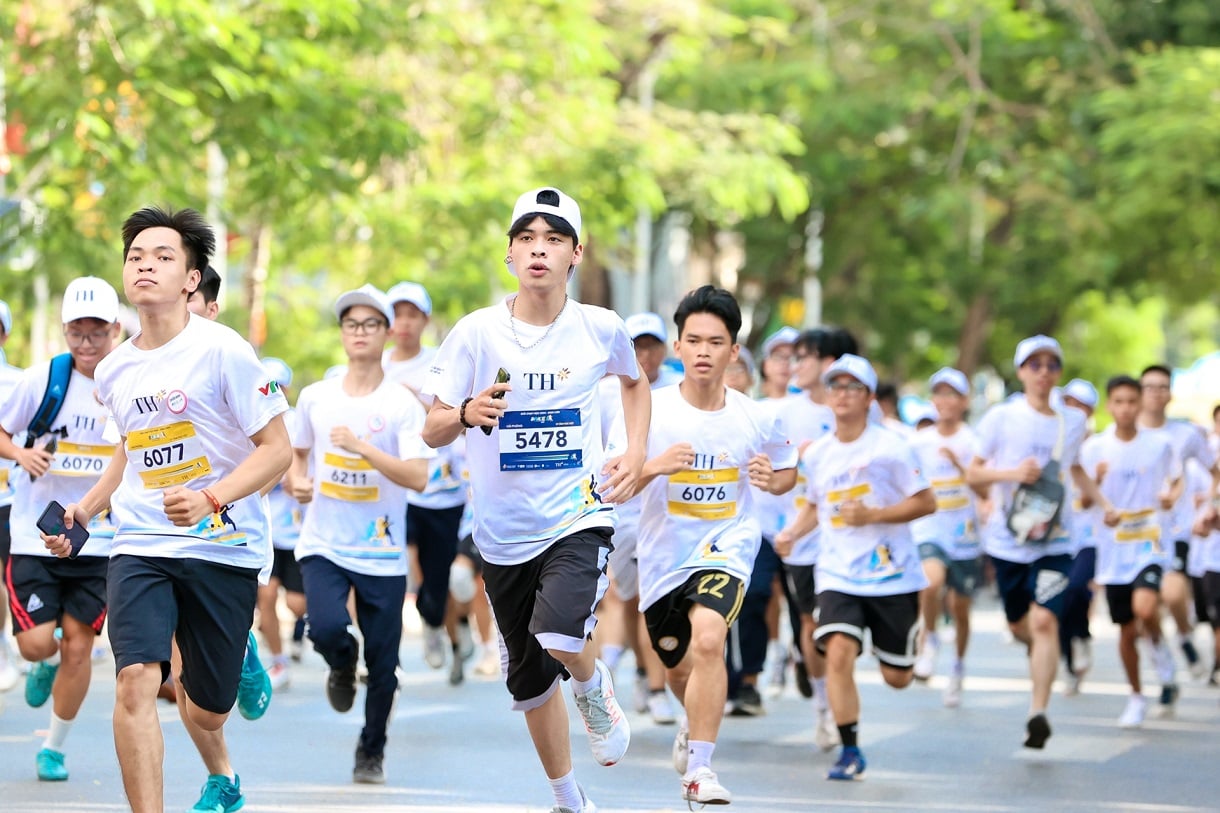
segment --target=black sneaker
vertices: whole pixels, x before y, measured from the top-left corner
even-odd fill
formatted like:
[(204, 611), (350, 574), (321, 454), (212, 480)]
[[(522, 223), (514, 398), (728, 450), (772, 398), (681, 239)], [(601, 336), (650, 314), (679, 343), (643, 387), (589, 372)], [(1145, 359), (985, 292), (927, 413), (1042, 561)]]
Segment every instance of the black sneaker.
[(1039, 713), (1030, 717), (1027, 722), (1027, 736), (1024, 742), (1025, 747), (1033, 749), (1042, 749), (1051, 735), (1051, 728), (1045, 714)]
[(765, 712), (761, 695), (753, 684), (742, 684), (739, 688), (735, 699), (732, 705), (731, 716), (746, 716), (750, 717), (763, 715)]
[(355, 766), (353, 770), (353, 782), (363, 784), (385, 784), (386, 780), (383, 765), (383, 755), (369, 755), (364, 752), (362, 747), (358, 746), (355, 757)]
[(1167, 683), (1162, 686), (1159, 702), (1162, 707), (1162, 711), (1172, 710), (1179, 696), (1180, 692), (1178, 685), (1175, 683)]
[(326, 690), (328, 701), (335, 710), (342, 713), (349, 711), (354, 703), (356, 692), (356, 670), (354, 662), (350, 667), (331, 669), (328, 676)]
[(454, 643), (453, 648), (450, 672), (449, 671), (448, 681), (451, 686), (456, 686), (461, 685), (464, 681), (464, 663), (465, 659), (462, 655), (460, 645)]
[(798, 652), (794, 657), (794, 666), (795, 684), (798, 691), (801, 696), (808, 699), (813, 697), (813, 687), (808, 674), (803, 658)]

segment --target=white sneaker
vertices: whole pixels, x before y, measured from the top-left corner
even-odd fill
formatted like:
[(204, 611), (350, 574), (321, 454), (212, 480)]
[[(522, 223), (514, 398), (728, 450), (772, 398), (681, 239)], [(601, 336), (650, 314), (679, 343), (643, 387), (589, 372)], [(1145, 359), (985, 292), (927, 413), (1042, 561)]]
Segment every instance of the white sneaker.
[(943, 703), (948, 708), (956, 708), (960, 706), (963, 680), (963, 674), (959, 671), (955, 670), (949, 675), (948, 684), (943, 695)]
[(584, 723), (594, 757), (603, 766), (615, 765), (626, 754), (630, 741), (630, 727), (615, 696), (612, 680), (608, 668), (598, 659), (594, 665), (601, 678), (601, 685), (583, 694), (573, 694)]
[(1118, 719), (1117, 724), (1120, 728), (1131, 729), (1140, 727), (1144, 721), (1147, 709), (1147, 699), (1141, 695), (1132, 694), (1129, 698), (1124, 710)]
[(828, 708), (817, 712), (817, 721), (814, 734), (815, 745), (823, 752), (828, 752), (841, 744), (841, 738), (832, 711)]
[(914, 665), (913, 672), (915, 678), (922, 681), (926, 681), (934, 674), (939, 644), (929, 637), (925, 641)]
[(1091, 639), (1077, 637), (1073, 637), (1070, 642), (1073, 671), (1077, 674), (1082, 676), (1092, 667), (1092, 656)]
[(458, 644), (461, 660), (465, 661), (470, 659), (475, 654), (475, 646), (471, 629), (469, 624), (463, 623), (457, 623)]
[(276, 661), (267, 669), (267, 673), (270, 680), (273, 691), (278, 691), (287, 687), (291, 681), (291, 675), (288, 663)]
[(445, 651), (447, 640), (445, 630), (441, 627), (426, 626), (424, 633), (424, 662), (433, 669), (439, 669), (443, 667), (445, 662)]
[(475, 668), (476, 674), (489, 677), (495, 677), (501, 675), (501, 660), (500, 653), (497, 647), (493, 645), (485, 645), (484, 652)]
[(649, 712), (650, 691), (646, 675), (642, 675), (636, 674), (633, 685), (633, 708), (635, 712), (641, 714)]
[(20, 672), (13, 663), (7, 647), (0, 643), (0, 692), (8, 692), (14, 688), (20, 679)]
[(1163, 639), (1152, 647), (1152, 659), (1160, 684), (1171, 684), (1175, 682), (1176, 664), (1172, 651), (1166, 641)]
[(583, 788), (578, 785), (582, 800), (582, 804), (578, 811), (564, 806), (556, 805), (551, 809), (551, 813), (597, 813), (597, 807), (587, 796)]
[(672, 746), (672, 757), (673, 765), (678, 774), (685, 776), (689, 762), (689, 733), (688, 722), (684, 719), (681, 723)]
[(761, 683), (764, 685), (764, 695), (770, 699), (776, 699), (781, 696), (785, 687), (788, 658), (788, 648), (779, 639), (769, 642)]
[(651, 693), (647, 703), (648, 711), (654, 723), (660, 725), (674, 724), (676, 718), (674, 710), (666, 692)]
[(685, 801), (706, 804), (729, 804), (732, 799), (731, 793), (719, 783), (717, 775), (708, 767), (700, 767), (691, 776), (682, 778), (682, 797)]

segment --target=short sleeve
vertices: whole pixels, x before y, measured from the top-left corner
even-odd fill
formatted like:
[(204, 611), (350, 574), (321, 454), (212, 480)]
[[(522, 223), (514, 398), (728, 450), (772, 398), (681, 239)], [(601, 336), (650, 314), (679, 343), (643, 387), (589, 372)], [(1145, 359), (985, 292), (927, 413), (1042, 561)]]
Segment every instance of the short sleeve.
[(470, 342), (473, 315), (468, 315), (460, 320), (442, 342), (424, 379), (422, 394), (426, 397), (430, 396), (454, 408), (472, 394), (472, 384), (474, 377), (475, 358)]

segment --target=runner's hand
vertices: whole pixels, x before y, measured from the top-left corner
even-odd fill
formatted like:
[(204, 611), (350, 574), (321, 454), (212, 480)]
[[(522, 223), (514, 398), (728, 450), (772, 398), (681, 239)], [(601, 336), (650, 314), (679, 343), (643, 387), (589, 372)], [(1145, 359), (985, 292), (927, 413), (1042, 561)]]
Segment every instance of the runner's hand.
[(207, 517), (214, 513), (211, 501), (201, 491), (197, 491), (180, 486), (173, 486), (163, 491), (163, 506), (166, 516), (175, 526), (184, 527), (193, 527)]
[[(60, 559), (68, 557), (71, 551), (71, 545), (65, 534), (50, 536), (40, 532), (41, 537), (47, 550)], [(63, 524), (65, 531), (77, 525), (87, 525), (90, 517), (75, 503), (71, 503), (65, 507)]]
[(669, 476), (692, 468), (695, 460), (695, 453), (692, 445), (685, 442), (675, 444), (654, 459), (654, 464), (658, 474)]
[(619, 504), (629, 500), (633, 495), (643, 467), (643, 456), (629, 451), (625, 454), (614, 458), (603, 467), (602, 475), (605, 479), (598, 487), (598, 492), (604, 502)]
[(46, 474), (54, 458), (53, 454), (45, 450), (45, 444), (30, 448), (18, 448), (16, 461), (23, 469), (33, 477), (40, 477)]
[(761, 453), (751, 458), (748, 465), (748, 474), (750, 483), (753, 487), (766, 491), (774, 474), (774, 470), (768, 455)]

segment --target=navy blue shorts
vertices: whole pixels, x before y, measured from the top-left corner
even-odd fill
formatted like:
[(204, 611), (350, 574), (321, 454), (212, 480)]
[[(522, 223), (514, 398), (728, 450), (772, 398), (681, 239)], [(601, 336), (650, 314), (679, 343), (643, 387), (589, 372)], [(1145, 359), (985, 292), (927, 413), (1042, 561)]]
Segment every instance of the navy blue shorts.
[(1062, 617), (1065, 605), (1065, 596), (1074, 559), (1069, 553), (1042, 557), (1029, 564), (1011, 562), (992, 557), (997, 583), (1004, 607), (1006, 617), (1009, 623), (1017, 623), (1027, 615), (1032, 605), (1036, 604), (1049, 610), (1058, 618)]

